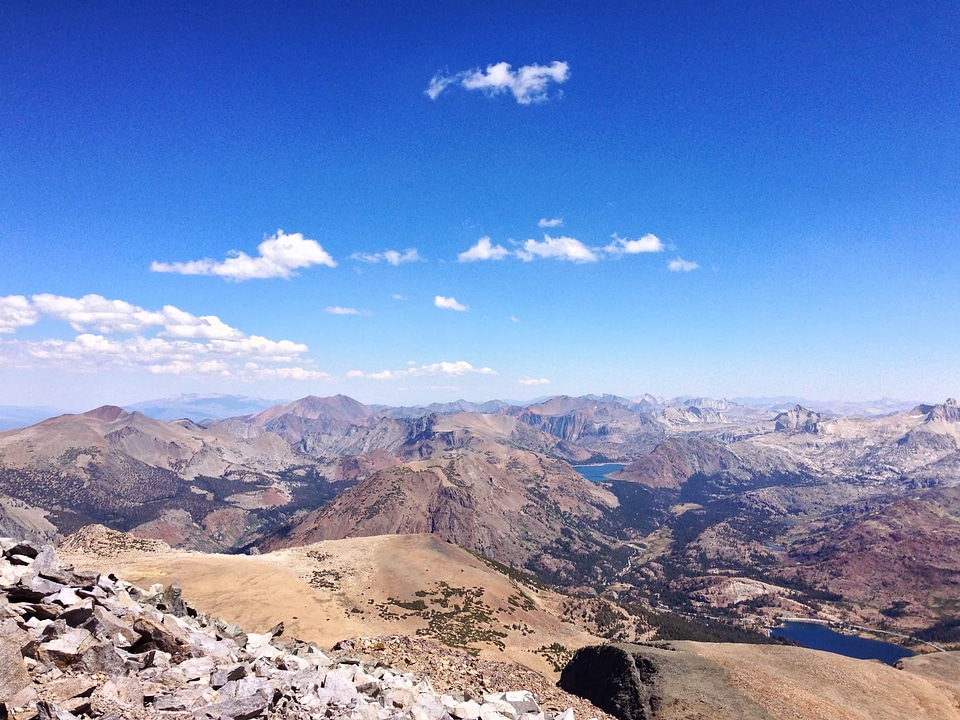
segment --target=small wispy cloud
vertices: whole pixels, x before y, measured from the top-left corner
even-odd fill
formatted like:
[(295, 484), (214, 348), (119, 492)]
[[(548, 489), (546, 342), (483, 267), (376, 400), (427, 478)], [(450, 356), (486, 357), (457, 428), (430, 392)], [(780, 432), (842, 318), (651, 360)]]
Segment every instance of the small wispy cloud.
[(362, 316), (369, 317), (372, 313), (367, 310), (362, 310), (350, 307), (332, 306), (324, 307), (324, 312), (335, 315), (350, 316)]
[(411, 377), (423, 377), (440, 376), (449, 377), (462, 376), (468, 374), (477, 374), (494, 376), (499, 374), (494, 370), (488, 367), (476, 367), (465, 361), (461, 360), (454, 362), (440, 362), (428, 365), (412, 366), (398, 370), (386, 370), (378, 372), (369, 373), (359, 370), (352, 370), (347, 373), (347, 378), (355, 379), (392, 380)]
[(550, 380), (546, 378), (523, 378), (518, 381), (518, 384), (525, 386), (533, 386), (546, 385), (550, 384)]
[(536, 257), (582, 263), (596, 262), (598, 258), (597, 254), (580, 241), (574, 238), (563, 236), (555, 238), (545, 234), (543, 242), (529, 239), (524, 242), (521, 249), (516, 251), (516, 256), (525, 261), (531, 261)]
[[(584, 264), (623, 256), (663, 252), (668, 247), (658, 236), (649, 233), (635, 239), (624, 238), (614, 233), (606, 247), (590, 246), (576, 238), (567, 236), (553, 237), (546, 233), (543, 240), (528, 239), (522, 242), (509, 241), (515, 249), (510, 249), (499, 244), (494, 244), (489, 236), (482, 237), (469, 249), (458, 254), (458, 262), (462, 263), (503, 259), (513, 257), (528, 262), (538, 259), (555, 260)], [(697, 264), (684, 261), (679, 257), (668, 264), (671, 271), (688, 271), (698, 268)], [(560, 219), (551, 220), (541, 219), (539, 225), (560, 224)]]
[(226, 259), (217, 261), (208, 258), (183, 262), (152, 262), (149, 269), (154, 272), (193, 275), (217, 276), (238, 282), (253, 279), (281, 278), (288, 279), (295, 274), (295, 270), (318, 265), (336, 267), (336, 263), (317, 241), (304, 238), (301, 233), (286, 234), (279, 229), (276, 234), (264, 240), (258, 247), (258, 256), (252, 257), (241, 251), (231, 251)]
[(546, 100), (548, 96), (548, 89), (551, 83), (561, 84), (569, 78), (569, 65), (565, 62), (555, 61), (548, 65), (529, 65), (523, 66), (514, 71), (509, 63), (504, 62), (488, 65), (485, 70), (477, 69), (459, 72), (452, 75), (436, 74), (425, 92), (433, 101), (450, 86), (459, 86), (467, 90), (481, 90), (489, 96), (495, 96), (509, 91), (519, 104), (525, 105)]
[(437, 308), (463, 312), (469, 310), (468, 306), (462, 304), (453, 297), (445, 297), (440, 295), (436, 295), (434, 300), (434, 304)]
[(478, 242), (467, 250), (458, 254), (458, 262), (462, 263), (491, 260), (500, 260), (512, 254), (510, 251), (500, 245), (493, 245), (489, 237), (485, 236), (479, 239)]
[(563, 218), (558, 218), (548, 219), (544, 217), (538, 221), (538, 228), (552, 228), (559, 227), (563, 225)]
[(673, 272), (689, 272), (697, 269), (700, 267), (698, 263), (684, 260), (678, 256), (678, 257), (668, 262), (668, 269)]
[(514, 323), (520, 323), (521, 321), (520, 319), (515, 316), (510, 316), (506, 319)]
[(402, 301), (407, 300), (407, 297), (401, 294), (397, 293), (396, 293), (392, 295), (392, 299), (395, 300)]
[(388, 250), (376, 253), (364, 253), (356, 252), (348, 256), (352, 259), (368, 263), (376, 263), (385, 262), (390, 265), (397, 266), (401, 264), (420, 261), (422, 259), (415, 248), (410, 248), (401, 253), (396, 250)]
[(653, 253), (663, 251), (665, 247), (662, 241), (656, 236), (652, 234), (647, 234), (640, 238), (632, 240), (619, 237), (616, 232), (612, 236), (613, 242), (607, 245), (604, 249), (606, 252), (614, 255), (627, 254)]

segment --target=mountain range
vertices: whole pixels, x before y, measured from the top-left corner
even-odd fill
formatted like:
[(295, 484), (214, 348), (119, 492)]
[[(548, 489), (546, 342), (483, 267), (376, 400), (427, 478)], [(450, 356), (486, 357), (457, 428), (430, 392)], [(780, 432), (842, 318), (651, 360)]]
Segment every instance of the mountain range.
[[(0, 433), (0, 533), (43, 540), (95, 522), (188, 549), (225, 552), (267, 550), (341, 538), (427, 532), (572, 592), (607, 597), (627, 607), (685, 614), (755, 630), (785, 615), (809, 616), (895, 629), (927, 639), (960, 642), (958, 567), (960, 552), (960, 410), (953, 399), (880, 416), (843, 416), (798, 405), (776, 412), (724, 400), (557, 396), (526, 405), (460, 402), (420, 409), (372, 406), (339, 396), (306, 398), (227, 418), (163, 421), (113, 406), (50, 418), (29, 427)], [(587, 481), (570, 464), (602, 462), (624, 466), (599, 484)], [(626, 640), (624, 622), (602, 631)], [(896, 583), (885, 577), (890, 567), (898, 569)]]

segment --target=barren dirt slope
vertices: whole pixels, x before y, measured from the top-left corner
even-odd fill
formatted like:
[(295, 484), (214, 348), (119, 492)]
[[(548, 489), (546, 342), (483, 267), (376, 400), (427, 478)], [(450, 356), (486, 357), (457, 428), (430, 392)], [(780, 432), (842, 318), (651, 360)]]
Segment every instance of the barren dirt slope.
[(138, 585), (179, 582), (185, 598), (201, 610), (260, 633), (283, 620), (287, 633), (329, 648), (344, 637), (421, 634), (449, 645), (477, 651), (486, 658), (516, 662), (553, 677), (556, 673), (547, 658), (550, 653), (536, 649), (557, 643), (571, 650), (598, 639), (559, 619), (560, 597), (511, 580), (468, 551), (429, 535), (381, 536), (332, 541), (255, 556), (232, 556), (175, 551), (137, 541), (131, 549), (123, 549), (127, 536), (100, 528), (95, 531), (113, 539), (108, 543), (98, 542), (89, 528), (79, 532), (80, 539), (68, 538), (60, 553), (76, 565), (113, 573)]
[[(896, 669), (878, 662), (857, 660), (830, 653), (791, 647), (684, 642), (674, 644), (722, 667), (730, 676), (732, 684), (776, 719), (831, 720), (955, 720), (960, 717), (960, 678), (954, 678), (953, 683), (944, 682), (909, 671)], [(954, 653), (943, 653), (945, 659)]]

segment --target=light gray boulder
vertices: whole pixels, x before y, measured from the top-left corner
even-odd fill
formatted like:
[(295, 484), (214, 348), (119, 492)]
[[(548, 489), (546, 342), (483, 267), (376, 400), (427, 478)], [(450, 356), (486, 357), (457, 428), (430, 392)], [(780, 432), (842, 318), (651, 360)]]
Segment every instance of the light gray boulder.
[(21, 690), (31, 684), (31, 679), (21, 651), (30, 641), (29, 635), (19, 627), (13, 618), (0, 622), (0, 702), (5, 702), (9, 700)]

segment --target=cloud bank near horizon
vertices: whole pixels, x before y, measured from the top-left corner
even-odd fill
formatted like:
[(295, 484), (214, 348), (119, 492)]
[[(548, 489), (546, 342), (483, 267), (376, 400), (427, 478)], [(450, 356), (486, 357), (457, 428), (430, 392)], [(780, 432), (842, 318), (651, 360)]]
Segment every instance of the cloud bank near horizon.
[(360, 370), (352, 370), (347, 373), (347, 378), (356, 379), (389, 380), (411, 377), (431, 377), (436, 376), (455, 377), (470, 374), (477, 374), (495, 376), (499, 373), (488, 367), (474, 367), (471, 363), (462, 360), (454, 362), (441, 362), (428, 365), (413, 366), (398, 370), (386, 370), (369, 374)]
[(149, 310), (125, 301), (92, 294), (77, 298), (48, 294), (9, 296), (0, 298), (0, 326), (3, 332), (11, 333), (17, 328), (35, 325), (43, 318), (64, 322), (77, 334), (73, 339), (7, 340), (0, 344), (0, 364), (21, 368), (49, 366), (84, 372), (97, 372), (109, 367), (131, 370), (140, 369), (155, 374), (213, 374), (245, 380), (273, 377), (296, 379), (322, 379), (330, 376), (318, 370), (293, 364), (310, 364), (305, 344), (247, 334), (212, 315), (196, 315), (167, 304), (159, 310)]

